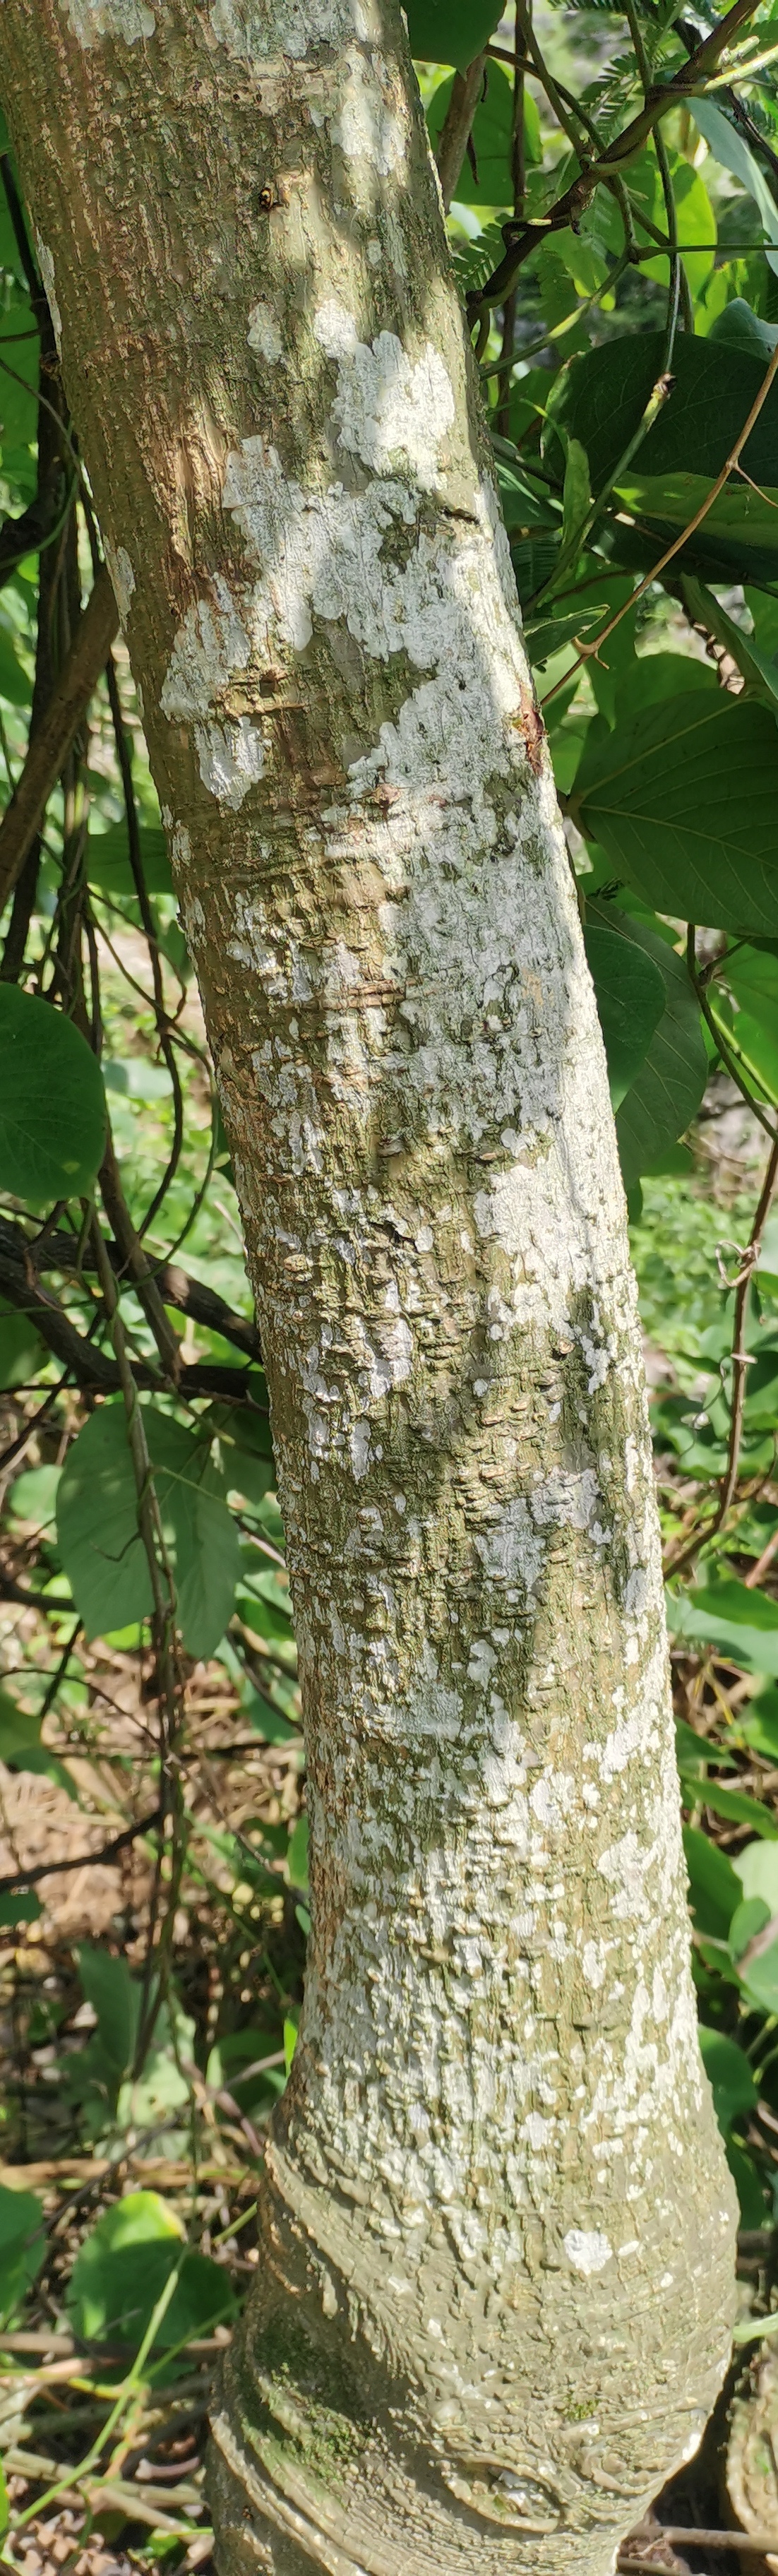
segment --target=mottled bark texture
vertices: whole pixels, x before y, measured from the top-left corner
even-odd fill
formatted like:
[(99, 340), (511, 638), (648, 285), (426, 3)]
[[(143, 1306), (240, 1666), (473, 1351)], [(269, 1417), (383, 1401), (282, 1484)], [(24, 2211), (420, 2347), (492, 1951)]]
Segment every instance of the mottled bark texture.
[(266, 2160), (258, 2283), (215, 2427), (214, 2491), (224, 2571), (377, 2576), (605, 2576), (619, 2534), (669, 2467), (692, 2448), (725, 2364), (733, 2201), (698, 2059), (668, 1702), (666, 1649), (640, 1347), (604, 1061), (548, 760), (528, 678), (512, 581), (403, 25), (393, 0), (3, 0), (0, 73), (129, 644), (234, 1152), (268, 1373), (302, 1669), (309, 1765), (314, 1927), (301, 2038)]

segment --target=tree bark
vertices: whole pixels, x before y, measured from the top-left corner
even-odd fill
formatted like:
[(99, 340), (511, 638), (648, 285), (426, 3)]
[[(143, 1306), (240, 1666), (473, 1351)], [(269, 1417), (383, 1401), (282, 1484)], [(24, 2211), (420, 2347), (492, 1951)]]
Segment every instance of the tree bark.
[(234, 1156), (269, 1388), (304, 1688), (315, 1917), (301, 2035), (265, 2162), (258, 2283), (215, 2427), (214, 2493), (224, 2570), (470, 2576), (606, 2576), (620, 2532), (697, 2435), (725, 2367), (734, 2204), (697, 2051), (641, 1348), (605, 1067), (571, 880), (404, 28), (392, 0), (3, 0), (0, 75), (132, 658)]

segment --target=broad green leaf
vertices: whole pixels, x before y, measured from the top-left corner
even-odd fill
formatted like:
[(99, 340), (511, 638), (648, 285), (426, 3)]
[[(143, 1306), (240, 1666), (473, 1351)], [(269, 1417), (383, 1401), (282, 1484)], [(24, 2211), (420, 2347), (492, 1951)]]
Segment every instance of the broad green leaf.
[(4, 1299), (0, 1299), (0, 1389), (9, 1390), (23, 1385), (36, 1375), (44, 1356), (44, 1347), (37, 1332), (32, 1317), (9, 1306)]
[(738, 1732), (751, 1748), (778, 1764), (778, 1690), (769, 1688), (750, 1701), (746, 1715), (738, 1715)]
[(778, 338), (778, 326), (765, 322), (742, 297), (736, 297), (724, 305), (721, 313), (716, 316), (708, 336), (717, 343), (736, 348), (753, 357), (757, 357), (763, 366), (767, 366)]
[[(757, 206), (768, 242), (778, 246), (778, 209), (760, 165), (739, 131), (713, 99), (695, 98), (690, 102), (691, 113), (715, 160), (735, 177)], [(767, 250), (767, 265), (778, 275), (778, 257), (775, 250)]]
[(0, 2317), (5, 2322), (12, 2315), (40, 2270), (46, 2247), (42, 2202), (35, 2193), (8, 2188), (0, 2183)]
[(574, 784), (571, 811), (583, 834), (603, 847), (614, 868), (649, 906), (668, 915), (737, 932), (778, 933), (778, 848), (774, 823), (778, 790), (778, 729), (764, 706), (731, 698), (725, 706), (706, 690), (664, 698), (604, 734), (599, 727), (590, 729)]
[[(89, 883), (103, 893), (125, 900), (135, 898), (135, 887), (130, 865), (127, 826), (122, 823), (110, 826), (105, 832), (90, 831), (86, 851), (86, 872)], [(146, 825), (139, 830), (140, 850), (146, 889), (151, 894), (173, 894), (173, 884), (163, 826)]]
[(778, 1676), (778, 1602), (732, 1578), (710, 1587), (699, 1587), (682, 1594), (666, 1593), (668, 1624), (672, 1635), (693, 1645), (712, 1643), (721, 1656), (772, 1678)]
[[(476, 109), (471, 138), (477, 173), (476, 178), (469, 156), (465, 157), (454, 192), (457, 202), (482, 207), (508, 207), (512, 202), (511, 162), (513, 121), (513, 85), (500, 65), (491, 61), (486, 68), (484, 95)], [(448, 109), (453, 85), (450, 78), (439, 85), (429, 105), (427, 119), (432, 149), (436, 149)], [(525, 138), (532, 147), (532, 130), (527, 135), (525, 118)], [(447, 53), (438, 59), (452, 59)], [(528, 159), (535, 157), (530, 147)]]
[[(641, 477), (655, 479), (687, 474), (699, 480), (700, 498), (723, 466), (747, 418), (765, 377), (764, 363), (717, 340), (680, 333), (673, 354), (673, 389), (635, 458)], [(549, 395), (545, 442), (550, 458), (555, 453), (561, 480), (563, 462), (553, 430), (557, 420), (584, 445), (589, 459), (593, 491), (601, 490), (638, 426), (661, 370), (664, 344), (662, 331), (650, 331), (613, 339), (575, 359), (562, 371)], [(778, 486), (778, 386), (772, 386), (744, 451), (741, 463), (757, 485)]]
[(758, 2097), (758, 2091), (747, 2056), (737, 2043), (724, 2033), (701, 2024), (699, 2028), (699, 2043), (705, 2069), (712, 2091), (717, 2120), (724, 2134), (731, 2128), (733, 2117), (752, 2108)]
[(765, 1927), (770, 1920), (769, 1908), (762, 1897), (744, 1898), (731, 1920), (729, 1932), (729, 1946), (732, 1959), (736, 1964), (752, 1941)]
[(106, 1124), (104, 1089), (99, 1066), (83, 1035), (61, 1011), (6, 982), (0, 985), (0, 1189), (36, 1207), (51, 1201), (84, 1195), (90, 1190), (103, 1156)]
[(134, 2052), (140, 2004), (140, 1987), (132, 1977), (126, 1959), (89, 1944), (81, 1944), (76, 1953), (79, 1974), (85, 1998), (96, 2013), (99, 2038), (118, 2075), (122, 2075), (130, 2063)]
[(772, 2014), (778, 2012), (778, 1940), (774, 1939), (763, 1949), (759, 1949), (739, 1963), (738, 1973), (744, 1995), (761, 2010)]
[(56, 1511), (56, 1498), (62, 1470), (52, 1462), (38, 1468), (24, 1470), (14, 1480), (7, 1498), (7, 1507), (15, 1518), (31, 1523), (39, 1530), (48, 1529), (53, 1525)]
[(613, 1110), (617, 1109), (641, 1069), (650, 1041), (665, 1010), (666, 986), (659, 967), (636, 942), (621, 937), (609, 927), (590, 926), (585, 933), (586, 954), (593, 982), (606, 1053)]
[[(757, 2231), (767, 2227), (770, 2220), (770, 2205), (764, 2183), (755, 2163), (749, 2154), (728, 2139), (726, 2143), (726, 2158), (738, 2192), (741, 2225), (746, 2230)], [(737, 2325), (734, 2330), (734, 2341), (742, 2340)]]
[(699, 1106), (705, 1087), (708, 1071), (699, 1010), (683, 960), (650, 925), (615, 906), (587, 903), (587, 921), (605, 926), (654, 965), (664, 982), (665, 1008), (657, 1024), (642, 1064), (617, 1114), (617, 1136), (625, 1188), (630, 1191), (640, 1176), (656, 1169), (666, 1151), (688, 1127)]
[[(707, 580), (743, 580), (772, 583), (778, 579), (778, 488), (763, 483), (759, 488), (749, 483), (731, 480), (706, 511), (704, 522), (678, 553), (677, 565), (683, 572), (702, 573)], [(690, 471), (667, 476), (645, 475), (640, 455), (616, 488), (616, 499), (631, 516), (639, 543), (657, 558), (687, 527), (710, 495), (710, 477)], [(774, 473), (778, 467), (778, 456), (772, 459)]]
[(733, 1868), (746, 1899), (761, 1898), (769, 1910), (769, 1916), (778, 1915), (778, 1849), (774, 1841), (759, 1839), (750, 1843), (734, 1857)]
[[(89, 1636), (109, 1633), (150, 1616), (152, 1605), (151, 1577), (137, 1526), (137, 1504), (123, 1404), (111, 1402), (92, 1414), (68, 1453), (58, 1492), (57, 1525), (62, 1561)], [(237, 1529), (226, 1504), (224, 1478), (211, 1460), (208, 1443), (150, 1405), (142, 1410), (162, 1524), (176, 1583), (178, 1617), (186, 1649), (197, 1657), (210, 1654), (220, 1639), (231, 1613), (239, 1561)]]
[(683, 1827), (683, 1843), (689, 1880), (689, 1902), (696, 1928), (715, 1939), (726, 1939), (732, 1917), (742, 1898), (741, 1881), (725, 1854), (696, 1827)]
[(409, 0), (406, 12), (411, 51), (415, 58), (454, 65), (463, 72), (488, 42), (499, 22), (502, 11), (496, 0)]
[(273, 1456), (268, 1413), (244, 1406), (214, 1408), (210, 1418), (218, 1438), (228, 1487), (241, 1493), (250, 1501), (260, 1501), (268, 1491), (275, 1490), (276, 1474)]
[(680, 1772), (691, 1781), (704, 1780), (710, 1769), (732, 1769), (736, 1767), (733, 1753), (726, 1748), (700, 1735), (683, 1720), (676, 1720), (675, 1727), (676, 1756)]
[(207, 2257), (186, 2251), (181, 2223), (171, 2206), (152, 2190), (128, 2194), (102, 2214), (82, 2245), (74, 2266), (67, 2295), (67, 2308), (74, 2330), (81, 2340), (139, 2345), (172, 2271), (180, 2266), (178, 2282), (154, 2340), (163, 2350), (209, 2330), (217, 2321), (235, 2313), (234, 2294), (224, 2269)]

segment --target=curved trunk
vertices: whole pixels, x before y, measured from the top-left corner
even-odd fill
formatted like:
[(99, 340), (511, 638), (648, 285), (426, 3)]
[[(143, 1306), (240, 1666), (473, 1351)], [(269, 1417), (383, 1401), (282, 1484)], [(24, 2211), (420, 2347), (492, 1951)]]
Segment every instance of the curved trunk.
[(267, 1368), (305, 1697), (315, 1919), (301, 2035), (265, 2166), (259, 2280), (216, 2430), (215, 2490), (224, 2568), (495, 2576), (601, 2576), (638, 2504), (694, 2442), (725, 2365), (733, 2203), (697, 2051), (641, 1351), (603, 1054), (548, 758), (526, 668), (508, 553), (485, 461), (479, 408), (407, 46), (391, 0), (3, 0), (0, 71), (130, 648), (234, 1153)]

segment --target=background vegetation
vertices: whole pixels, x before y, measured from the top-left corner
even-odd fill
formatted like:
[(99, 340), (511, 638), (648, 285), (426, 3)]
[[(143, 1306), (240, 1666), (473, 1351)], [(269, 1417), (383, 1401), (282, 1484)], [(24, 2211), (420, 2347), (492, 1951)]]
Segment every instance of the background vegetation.
[[(0, 1786), (0, 1983), (6, 2028), (0, 2207), (0, 2371), (6, 2560), (15, 2567), (204, 2563), (211, 2549), (199, 2461), (210, 2373), (253, 2270), (253, 2193), (265, 2125), (294, 2052), (308, 1926), (304, 1787), (294, 1642), (265, 1391), (229, 1162), (126, 654), (116, 641), (89, 490), (6, 140), (0, 220), (0, 751), (7, 809), (0, 825)], [(684, 16), (664, 0), (498, 13), (492, 0), (416, 0), (408, 13), (431, 135), (444, 167), (472, 122), (449, 213), (540, 699), (551, 745), (606, 1046), (644, 1315), (664, 1536), (701, 2041), (749, 2235), (769, 2255), (778, 2208), (778, 1220), (778, 389), (778, 13), (770, 1)]]

